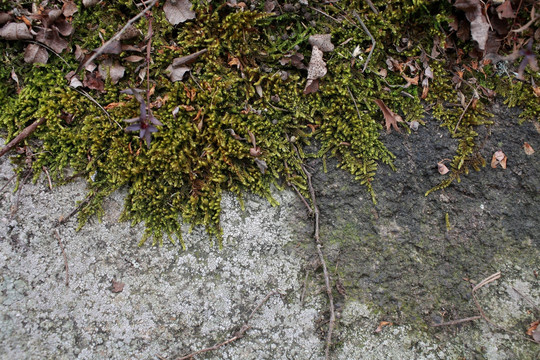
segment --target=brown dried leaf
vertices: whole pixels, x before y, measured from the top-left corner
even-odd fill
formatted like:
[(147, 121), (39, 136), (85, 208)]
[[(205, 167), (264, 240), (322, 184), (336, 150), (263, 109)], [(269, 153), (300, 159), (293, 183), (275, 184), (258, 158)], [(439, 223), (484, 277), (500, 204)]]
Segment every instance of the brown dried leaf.
[(37, 33), (36, 40), (48, 46), (56, 52), (60, 53), (68, 47), (68, 42), (60, 37), (58, 30), (55, 27), (52, 29), (43, 28)]
[(172, 82), (181, 81), (185, 75), (191, 69), (188, 67), (173, 67), (171, 64), (166, 70), (166, 72), (169, 72), (169, 76)]
[(184, 22), (191, 19), (195, 19), (196, 13), (191, 10), (192, 5), (189, 0), (167, 0), (163, 6), (163, 10), (167, 19), (172, 25), (176, 25)]
[(101, 92), (105, 92), (104, 89), (104, 83), (100, 76), (99, 72), (92, 72), (87, 74), (83, 82), (84, 86), (89, 87), (87, 88), (97, 90)]
[(525, 154), (527, 155), (531, 155), (535, 152), (531, 145), (527, 142), (524, 142), (523, 146)]
[(488, 38), (488, 34), (490, 27), (489, 23), (487, 19), (482, 10), (482, 5), (480, 0), (457, 0), (454, 4), (455, 7), (464, 11), (468, 21), (470, 22), (471, 31), (471, 35), (473, 39), (477, 42), (480, 50), (484, 50)]
[(123, 41), (125, 40), (129, 40), (137, 37), (141, 34), (140, 30), (138, 30), (135, 26), (131, 25), (120, 35), (119, 39)]
[(500, 150), (499, 150), (495, 152), (492, 157), (491, 166), (492, 168), (496, 168), (499, 163), (503, 169), (506, 169), (507, 156)]
[(320, 51), (325, 52), (329, 52), (334, 50), (334, 46), (331, 42), (331, 34), (317, 34), (315, 35), (311, 35), (308, 40), (310, 44), (314, 47), (317, 47)]
[(48, 60), (49, 56), (47, 50), (40, 46), (36, 44), (29, 44), (26, 48), (24, 54), (24, 61), (27, 63), (41, 63), (46, 64)]
[(391, 322), (385, 321), (381, 321), (375, 331), (375, 333), (377, 333), (381, 332), (384, 326), (391, 326), (394, 324)]
[(63, 13), (63, 14), (65, 17), (69, 17), (73, 16), (74, 13), (78, 11), (77, 5), (72, 1), (70, 0), (66, 1), (65, 1), (62, 9)]
[(106, 59), (99, 65), (98, 70), (102, 78), (105, 79), (109, 76), (112, 84), (116, 84), (123, 77), (125, 72), (125, 68), (116, 61), (113, 63), (112, 59)]
[(2, 25), (12, 20), (14, 18), (8, 13), (4, 12), (0, 12), (0, 25)]
[(125, 285), (124, 283), (120, 282), (118, 282), (113, 279), (112, 282), (112, 292), (117, 293), (122, 292)]
[(511, 5), (511, 1), (510, 0), (506, 0), (506, 1), (497, 7), (496, 10), (500, 19), (505, 18), (514, 18), (515, 16)]
[(23, 40), (34, 39), (28, 28), (24, 23), (12, 23), (7, 24), (0, 29), (0, 38), (8, 40)]
[(448, 174), (449, 170), (442, 162), (438, 162), (440, 163), (437, 163), (438, 168), (438, 172), (442, 175)]
[(116, 55), (121, 53), (122, 51), (122, 46), (120, 41), (118, 40), (111, 42), (109, 45), (102, 49), (102, 54), (114, 54)]
[(376, 99), (375, 98), (375, 102), (379, 107), (383, 113), (385, 120), (385, 126), (388, 133), (391, 131), (391, 127), (393, 127), (396, 131), (400, 132), (400, 130), (397, 124), (399, 122), (403, 122), (403, 120), (400, 115), (397, 114), (392, 111), (386, 106), (382, 100)]
[(192, 63), (201, 55), (207, 52), (208, 50), (209, 49), (204, 49), (189, 55), (174, 59), (172, 65), (174, 67), (180, 67), (184, 65), (188, 65)]
[(146, 59), (145, 58), (145, 57), (135, 55), (131, 55), (123, 59), (126, 61), (131, 62), (138, 62)]

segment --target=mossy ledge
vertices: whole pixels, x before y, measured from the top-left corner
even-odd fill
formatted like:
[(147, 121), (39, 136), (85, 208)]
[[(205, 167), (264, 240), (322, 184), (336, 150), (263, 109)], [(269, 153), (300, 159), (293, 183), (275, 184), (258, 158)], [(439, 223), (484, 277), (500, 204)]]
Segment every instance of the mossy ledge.
[[(468, 111), (454, 105), (462, 94), (469, 100), (473, 95), (472, 78), (485, 89), (505, 96), (508, 106), (522, 106), (524, 118), (538, 121), (539, 103), (531, 85), (500, 73), (491, 64), (483, 64), (480, 68), (469, 65), (462, 76), (467, 84), (458, 89), (452, 81), (455, 57), (429, 58), (424, 51), (433, 47), (434, 39), (444, 44), (453, 8), (447, 1), (373, 1), (377, 14), (365, 2), (345, 1), (338, 6), (325, 6), (325, 14), (308, 7), (274, 16), (264, 12), (262, 2), (252, 2), (248, 8), (236, 8), (217, 1), (194, 1), (196, 19), (173, 27), (168, 23), (160, 6), (153, 9), (152, 61), (149, 74), (152, 87), (153, 113), (164, 125), (153, 135), (150, 149), (133, 133), (125, 133), (123, 120), (136, 117), (140, 104), (119, 92), (131, 86), (146, 88), (136, 65), (124, 60), (130, 54), (108, 55), (126, 67), (126, 74), (118, 84), (106, 83), (104, 92), (90, 91), (92, 97), (109, 111), (110, 118), (94, 103), (69, 87), (64, 76), (79, 65), (72, 51), (51, 57), (48, 64), (23, 64), (24, 42), (1, 41), (0, 96), (0, 128), (4, 137), (10, 140), (37, 118), (45, 117), (46, 123), (25, 140), (26, 155), (14, 155), (21, 173), (32, 170), (35, 182), (46, 168), (55, 183), (60, 184), (73, 178), (67, 171), (87, 179), (89, 193), (80, 210), (79, 219), (81, 226), (92, 216), (101, 216), (103, 199), (122, 186), (129, 190), (121, 220), (146, 223), (146, 229), (141, 244), (151, 237), (154, 244), (162, 244), (165, 236), (182, 244), (181, 222), (204, 226), (220, 241), (219, 221), (221, 193), (228, 190), (241, 197), (242, 190), (257, 193), (273, 203), (269, 187), (293, 185), (307, 197), (306, 182), (300, 167), (305, 157), (337, 156), (340, 160), (340, 167), (352, 173), (376, 200), (371, 184), (379, 164), (392, 165), (393, 156), (381, 140), (383, 116), (373, 100), (380, 99), (407, 121), (421, 122), (425, 107), (432, 108), (434, 116), (460, 142), (448, 177), (439, 186), (427, 192), (445, 187), (472, 168), (478, 169), (486, 163), (478, 152), (475, 127), (489, 124), (488, 97), (483, 95)], [(95, 49), (117, 32), (128, 17), (136, 15), (139, 10), (131, 1), (104, 2), (88, 10), (78, 1), (78, 10), (71, 20), (75, 29), (69, 48)], [(303, 95), (306, 72), (278, 62), (289, 52), (297, 51), (309, 59), (311, 48), (307, 40), (310, 35), (329, 33), (337, 49), (324, 56), (329, 73), (322, 79), (319, 92)], [(398, 72), (381, 75), (389, 56), (401, 63), (428, 64), (434, 75), (428, 94), (423, 97), (421, 85), (408, 84)], [(171, 82), (165, 71), (175, 58), (201, 50), (208, 49), (192, 66), (191, 73), (184, 81)], [(366, 56), (352, 57), (357, 47), (367, 54), (372, 41), (351, 15), (357, 12), (377, 41), (367, 69), (363, 71)], [(262, 153), (256, 158), (250, 154), (251, 142), (232, 137), (232, 133), (246, 140), (253, 134)], [(142, 20), (136, 24), (143, 34), (147, 33), (148, 21)], [(530, 72), (526, 74), (540, 84), (540, 74)], [(31, 169), (24, 167), (27, 154), (31, 154)], [(307, 150), (315, 138), (319, 151)], [(49, 7), (60, 7), (62, 2), (50, 0)], [(99, 24), (111, 24), (97, 31), (91, 31)], [(0, 10), (11, 10), (12, 5), (2, 4)], [(475, 45), (468, 43), (459, 45), (470, 50)], [(267, 165), (266, 171), (261, 171), (260, 160)], [(12, 73), (17, 74), (19, 83), (13, 80)]]

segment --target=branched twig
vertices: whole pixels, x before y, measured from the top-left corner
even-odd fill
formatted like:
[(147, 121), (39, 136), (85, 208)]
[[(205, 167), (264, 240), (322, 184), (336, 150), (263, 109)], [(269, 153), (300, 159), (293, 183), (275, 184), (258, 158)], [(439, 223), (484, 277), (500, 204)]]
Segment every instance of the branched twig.
[(64, 247), (61, 240), (59, 233), (57, 229), (55, 229), (54, 234), (55, 234), (61, 249), (63, 255), (66, 273), (66, 286), (69, 286), (69, 271), (67, 258)]
[(353, 12), (353, 13), (356, 18), (359, 22), (363, 29), (367, 34), (370, 38), (372, 42), (372, 45), (369, 53), (363, 68), (362, 72), (366, 72), (365, 71), (371, 58), (373, 52), (376, 45), (376, 41), (358, 14), (354, 11)]
[(332, 338), (332, 334), (335, 323), (335, 315), (333, 297), (330, 282), (330, 278), (322, 250), (322, 243), (320, 239), (320, 227), (319, 223), (320, 213), (317, 205), (315, 193), (312, 183), (312, 177), (310, 173), (302, 163), (301, 167), (307, 179), (314, 215), (314, 239), (315, 239), (318, 256), (323, 268), (323, 272), (325, 280), (325, 286), (329, 301), (330, 316), (326, 341), (325, 354), (325, 359), (329, 359), (329, 354)]
[[(195, 356), (203, 353), (211, 351), (216, 350), (221, 347), (237, 340), (241, 338), (245, 335), (245, 332), (251, 328), (249, 322), (257, 311), (258, 311), (263, 304), (266, 303), (271, 296), (276, 294), (280, 294), (280, 292), (275, 290), (266, 295), (265, 297), (253, 310), (246, 321), (237, 332), (234, 333), (232, 337), (220, 343), (214, 345), (210, 347), (202, 349), (181, 357), (176, 360), (184, 360), (191, 359)], [(159, 358), (162, 359), (162, 357)]]
[(27, 127), (18, 135), (5, 146), (0, 151), (0, 157), (16, 146), (19, 142), (23, 140), (27, 137), (40, 125), (45, 121), (45, 118), (41, 118), (33, 123)]
[(81, 64), (77, 70), (77, 72), (84, 68), (104, 52), (104, 51), (110, 44), (119, 39), (122, 34), (135, 22), (141, 17), (150, 9), (156, 4), (157, 0), (152, 0), (145, 9), (138, 14), (127, 22), (125, 26), (110, 39), (104, 44), (96, 50), (93, 55), (89, 58), (82, 64)]

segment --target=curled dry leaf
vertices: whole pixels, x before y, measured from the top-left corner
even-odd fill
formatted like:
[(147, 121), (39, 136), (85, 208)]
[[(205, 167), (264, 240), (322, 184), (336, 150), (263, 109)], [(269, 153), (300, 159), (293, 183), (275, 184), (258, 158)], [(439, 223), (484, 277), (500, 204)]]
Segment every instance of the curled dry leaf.
[(191, 10), (192, 5), (189, 0), (167, 0), (163, 6), (163, 10), (167, 19), (173, 26), (178, 24), (195, 18), (196, 14), (195, 12)]
[(9, 23), (0, 29), (0, 38), (8, 40), (25, 40), (34, 39), (28, 28), (24, 23)]
[(401, 116), (397, 114), (392, 111), (386, 106), (382, 100), (376, 99), (374, 101), (379, 107), (383, 113), (385, 119), (385, 123), (386, 131), (389, 132), (391, 131), (391, 127), (393, 127), (396, 131), (400, 132), (400, 130), (397, 124), (399, 122), (403, 122), (403, 120)]
[(323, 51), (319, 50), (317, 46), (314, 46), (312, 50), (312, 54), (308, 68), (308, 75), (307, 77), (308, 81), (304, 90), (304, 94), (308, 94), (317, 91), (318, 87), (318, 82), (314, 83), (314, 80), (317, 80), (323, 77), (327, 72), (326, 64), (323, 59)]
[(506, 169), (507, 156), (500, 150), (499, 150), (495, 152), (492, 157), (491, 166), (492, 168), (496, 168), (499, 163), (503, 169)]
[(438, 172), (442, 175), (448, 174), (449, 170), (443, 163), (444, 162), (438, 162), (437, 164), (438, 168)]
[(523, 146), (524, 150), (524, 151), (527, 155), (531, 155), (535, 152), (531, 145), (527, 142), (524, 142)]
[(186, 73), (191, 70), (190, 69), (189, 67), (173, 67), (171, 64), (166, 70), (169, 74), (169, 76), (172, 82), (181, 81)]
[(123, 41), (125, 40), (129, 40), (137, 37), (141, 34), (140, 30), (138, 30), (135, 26), (131, 25), (120, 35), (119, 39)]
[(49, 56), (47, 50), (40, 46), (36, 44), (29, 44), (26, 48), (24, 54), (24, 61), (27, 63), (41, 63), (46, 64), (48, 60)]

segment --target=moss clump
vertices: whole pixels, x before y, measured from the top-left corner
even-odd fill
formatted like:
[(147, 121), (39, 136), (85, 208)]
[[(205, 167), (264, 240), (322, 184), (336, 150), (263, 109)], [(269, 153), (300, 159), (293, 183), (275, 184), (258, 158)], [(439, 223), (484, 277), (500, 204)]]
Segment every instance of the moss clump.
[[(127, 187), (128, 193), (122, 219), (147, 224), (141, 243), (153, 236), (153, 242), (161, 244), (165, 235), (181, 242), (180, 221), (203, 225), (219, 239), (220, 200), (223, 191), (231, 191), (238, 195), (247, 190), (265, 197), (274, 203), (269, 190), (271, 185), (294, 184), (307, 196), (306, 181), (300, 166), (306, 157), (331, 155), (340, 158), (340, 167), (355, 175), (376, 200), (371, 185), (380, 163), (392, 166), (393, 156), (380, 139), (382, 115), (373, 100), (380, 99), (407, 121), (420, 121), (424, 112), (421, 86), (407, 84), (406, 78), (413, 78), (428, 62), (435, 75), (425, 101), (435, 106), (434, 115), (461, 141), (452, 165), (452, 175), (439, 189), (469, 170), (484, 165), (475, 150), (475, 127), (489, 122), (484, 102), (480, 101), (462, 115), (462, 109), (448, 107), (448, 102), (456, 102), (457, 93), (448, 76), (448, 64), (426, 59), (425, 49), (432, 49), (434, 38), (442, 39), (451, 9), (448, 2), (404, 1), (372, 1), (379, 12), (373, 12), (366, 3), (351, 1), (327, 7), (326, 16), (307, 7), (273, 16), (264, 12), (262, 3), (250, 10), (231, 7), (221, 2), (194, 1), (197, 20), (171, 27), (160, 8), (153, 8), (152, 60), (149, 71), (152, 90), (152, 112), (164, 125), (153, 135), (150, 149), (133, 133), (125, 133), (123, 120), (138, 116), (139, 102), (119, 92), (129, 87), (146, 88), (138, 65), (124, 60), (130, 53), (107, 55), (126, 67), (126, 74), (117, 86), (106, 83), (104, 92), (90, 91), (93, 98), (108, 110), (108, 115), (93, 102), (67, 86), (64, 75), (79, 66), (72, 52), (61, 54), (63, 60), (52, 55), (48, 65), (22, 65), (24, 43), (1, 41), (0, 81), (7, 85), (0, 87), (0, 126), (9, 140), (38, 117), (47, 120), (24, 144), (34, 153), (32, 165), (36, 179), (46, 166), (56, 182), (63, 182), (74, 178), (65, 171), (69, 168), (88, 180), (89, 195), (81, 205), (80, 217), (81, 225), (93, 214), (101, 215), (101, 200), (120, 187)], [(120, 29), (127, 15), (133, 16), (140, 10), (130, 1), (122, 1), (87, 9), (81, 6), (72, 21), (76, 31), (70, 45), (88, 49), (96, 48)], [(336, 49), (325, 56), (328, 70), (317, 93), (303, 95), (306, 72), (278, 62), (284, 55), (296, 52), (309, 59), (311, 48), (306, 39), (315, 33), (330, 33)], [(171, 82), (164, 70), (177, 58), (203, 49), (208, 49), (191, 67), (191, 73), (183, 81)], [(364, 63), (372, 41), (357, 22), (354, 12), (360, 16), (377, 41), (369, 65)], [(517, 94), (510, 97), (511, 104), (520, 105), (534, 99), (520, 94), (519, 83), (509, 88)], [(381, 74), (390, 56), (405, 66), (405, 70)], [(306, 148), (315, 138), (320, 147), (316, 153), (307, 153)], [(148, 20), (142, 20), (135, 25), (145, 35), (148, 31)], [(11, 78), (11, 70), (20, 75), (20, 92)], [(142, 36), (129, 41), (131, 45), (145, 46)], [(353, 57), (355, 48), (361, 49), (362, 57)], [(529, 106), (530, 115), (537, 114), (537, 106)], [(96, 25), (111, 24), (97, 31)], [(49, 2), (50, 7), (61, 3)]]

